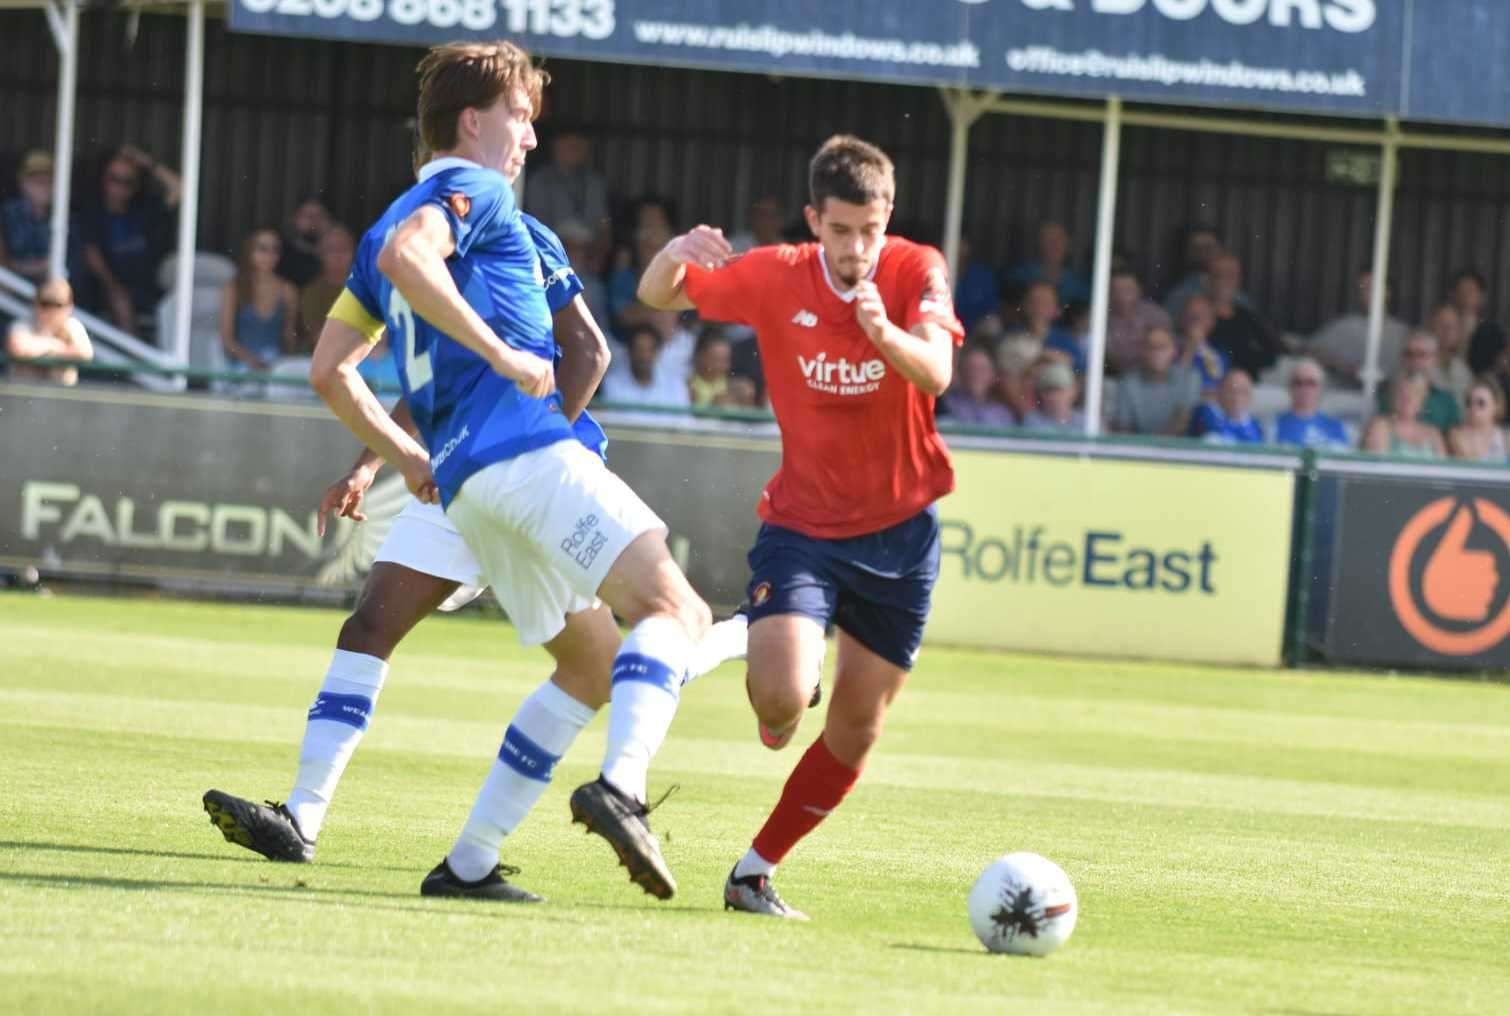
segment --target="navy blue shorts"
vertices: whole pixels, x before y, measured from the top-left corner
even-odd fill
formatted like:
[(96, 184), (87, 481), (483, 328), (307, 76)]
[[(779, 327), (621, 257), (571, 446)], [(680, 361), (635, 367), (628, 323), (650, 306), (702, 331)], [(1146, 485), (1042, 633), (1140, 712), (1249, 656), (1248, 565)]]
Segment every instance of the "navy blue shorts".
[(773, 524), (763, 524), (747, 559), (753, 573), (747, 590), (751, 622), (773, 615), (794, 614), (809, 617), (826, 627), (831, 622), (878, 655), (901, 668), (910, 670), (918, 652), (940, 566), (940, 535), (936, 508), (930, 507), (914, 517), (880, 532), (844, 539), (818, 539)]

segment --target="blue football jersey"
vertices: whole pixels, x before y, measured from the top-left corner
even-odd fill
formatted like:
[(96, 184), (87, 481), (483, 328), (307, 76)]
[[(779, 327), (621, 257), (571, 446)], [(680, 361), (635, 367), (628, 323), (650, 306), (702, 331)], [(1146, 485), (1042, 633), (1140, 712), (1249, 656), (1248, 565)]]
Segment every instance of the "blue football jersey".
[[(561, 242), (555, 233), (537, 219), (527, 213), (521, 214), (540, 257), (547, 300), (552, 315), (558, 313), (583, 292), (584, 287), (571, 265)], [(578, 440), (595, 453), (606, 458), (607, 438), (602, 428), (585, 409), (573, 423), (573, 430)], [(558, 365), (561, 358), (561, 352), (558, 345), (554, 355)]]
[(372, 316), (385, 321), (405, 396), (423, 440), (430, 450), (434, 479), (446, 505), (469, 476), (488, 465), (576, 436), (562, 411), (559, 393), (540, 400), (527, 396), (513, 382), (494, 372), (484, 360), (419, 317), (377, 266), (378, 255), (397, 225), (425, 204), (437, 206), (449, 221), (456, 249), (446, 265), (462, 296), (502, 340), (518, 349), (551, 361), (556, 351), (541, 255), (504, 176), (459, 158), (433, 160), (422, 169), (418, 182), (398, 198), (360, 240), (347, 288)]

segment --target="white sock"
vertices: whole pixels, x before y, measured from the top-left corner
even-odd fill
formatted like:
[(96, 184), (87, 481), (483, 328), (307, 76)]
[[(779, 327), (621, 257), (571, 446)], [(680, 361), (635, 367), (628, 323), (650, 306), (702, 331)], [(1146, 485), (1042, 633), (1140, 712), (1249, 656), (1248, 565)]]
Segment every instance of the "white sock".
[(695, 648), (683, 684), (687, 683), (713, 670), (724, 662), (733, 659), (743, 659), (746, 655), (748, 639), (748, 618), (742, 614), (738, 614), (711, 626), (706, 636)]
[(764, 875), (769, 878), (774, 876), (777, 866), (763, 858), (752, 846), (737, 864), (734, 871), (734, 878)]
[(295, 782), (286, 804), (303, 834), (310, 841), (316, 840), (335, 789), (353, 753), (367, 728), (388, 669), (386, 662), (374, 656), (336, 649), (322, 686), (309, 713)]
[(602, 773), (605, 780), (623, 793), (638, 801), (645, 802), (649, 763), (664, 740), (678, 706), (679, 689), (695, 648), (679, 623), (667, 617), (652, 617), (641, 622), (627, 635), (613, 664), (607, 748)]
[(550, 782), (555, 765), (594, 715), (596, 710), (572, 697), (551, 681), (544, 682), (521, 704), (504, 736), (502, 745), (464, 826), (447, 859), (451, 871), (463, 881), (475, 881), (486, 876), (498, 864), (500, 844), (534, 806)]

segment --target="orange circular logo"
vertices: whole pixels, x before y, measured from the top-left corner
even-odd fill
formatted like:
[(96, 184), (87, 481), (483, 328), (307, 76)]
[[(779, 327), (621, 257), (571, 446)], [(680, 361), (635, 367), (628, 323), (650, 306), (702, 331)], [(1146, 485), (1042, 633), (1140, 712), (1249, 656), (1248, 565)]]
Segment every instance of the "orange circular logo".
[[(1389, 564), (1389, 592), (1393, 609), (1403, 628), (1423, 647), (1445, 655), (1468, 656), (1492, 649), (1510, 635), (1510, 573), (1501, 563), (1510, 561), (1510, 515), (1486, 498), (1463, 499), (1447, 496), (1425, 505), (1404, 525), (1392, 549)], [(1486, 528), (1496, 540), (1471, 539)]]
[(750, 598), (753, 606), (759, 607), (768, 601), (772, 591), (772, 588), (769, 582), (761, 582), (753, 590)]

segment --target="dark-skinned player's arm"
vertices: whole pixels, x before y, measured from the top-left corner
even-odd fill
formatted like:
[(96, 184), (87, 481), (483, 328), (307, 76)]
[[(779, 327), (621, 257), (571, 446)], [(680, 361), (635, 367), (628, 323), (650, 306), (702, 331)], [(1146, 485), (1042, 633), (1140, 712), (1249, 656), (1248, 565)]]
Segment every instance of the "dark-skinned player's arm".
[(357, 367), (371, 351), (372, 345), (361, 330), (346, 321), (331, 317), (326, 320), (312, 357), (310, 376), (312, 386), (331, 410), (366, 447), (400, 470), (411, 493), (425, 503), (435, 503), (437, 499), (427, 450), (386, 411), (358, 372)]
[(945, 327), (925, 321), (915, 324), (911, 330), (905, 330), (890, 321), (881, 295), (873, 282), (864, 279), (855, 288), (855, 311), (857, 320), (867, 336), (887, 361), (909, 381), (928, 395), (936, 397), (942, 395), (951, 383), (956, 339)]
[(700, 224), (689, 232), (673, 238), (652, 260), (641, 277), (637, 294), (641, 302), (658, 309), (695, 309), (684, 290), (687, 263), (693, 263), (710, 270), (720, 267), (734, 254), (721, 229)]
[(513, 347), (498, 337), (458, 290), (445, 262), (457, 249), (449, 222), (438, 207), (427, 204), (417, 209), (400, 223), (385, 243), (377, 259), (378, 269), (388, 278), (415, 314), (485, 360), (496, 373), (515, 382), (527, 396), (542, 399), (554, 390), (554, 369), (550, 361)]
[(569, 421), (575, 422), (594, 395), (609, 365), (611, 356), (606, 339), (582, 297), (578, 294), (554, 316), (554, 337), (563, 355), (555, 369), (556, 383), (562, 398), (563, 412)]

